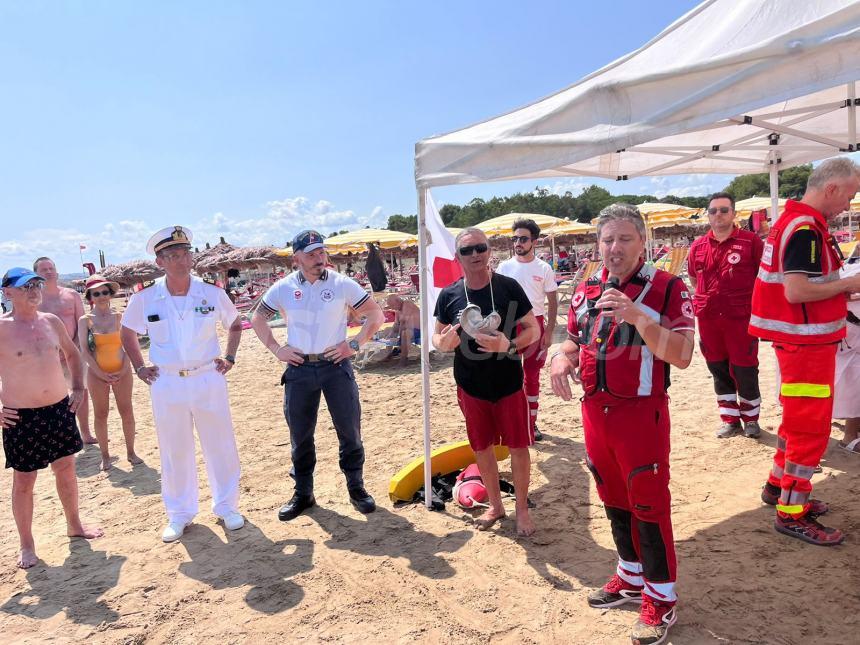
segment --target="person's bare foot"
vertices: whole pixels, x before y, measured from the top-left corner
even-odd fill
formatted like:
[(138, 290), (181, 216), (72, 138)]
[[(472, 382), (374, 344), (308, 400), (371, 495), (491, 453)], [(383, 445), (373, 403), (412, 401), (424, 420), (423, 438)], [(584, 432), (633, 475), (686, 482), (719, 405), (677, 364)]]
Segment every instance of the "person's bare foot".
[(111, 459), (109, 456), (105, 457), (103, 455), (102, 459), (101, 468), (100, 466), (101, 471), (108, 471), (112, 468)]
[(27, 548), (21, 548), (16, 563), (17, 567), (23, 569), (27, 569), (36, 565), (39, 559), (34, 550)]
[(491, 528), (496, 522), (505, 517), (505, 512), (503, 511), (499, 512), (489, 508), (487, 511), (477, 518), (476, 518), (474, 522), (478, 531), (485, 531)]
[(74, 529), (70, 527), (67, 533), (69, 537), (79, 537), (87, 539), (96, 539), (102, 537), (104, 534), (104, 530), (99, 527), (89, 527), (84, 525), (80, 525)]
[(98, 444), (98, 439), (91, 434), (87, 434), (83, 433), (81, 434), (83, 443), (87, 445), (93, 445)]
[(518, 510), (516, 514), (517, 535), (521, 537), (528, 537), (535, 533), (536, 528), (527, 510), (523, 511)]
[(143, 460), (134, 453), (132, 453), (127, 456), (128, 461), (133, 465), (139, 465), (143, 463)]

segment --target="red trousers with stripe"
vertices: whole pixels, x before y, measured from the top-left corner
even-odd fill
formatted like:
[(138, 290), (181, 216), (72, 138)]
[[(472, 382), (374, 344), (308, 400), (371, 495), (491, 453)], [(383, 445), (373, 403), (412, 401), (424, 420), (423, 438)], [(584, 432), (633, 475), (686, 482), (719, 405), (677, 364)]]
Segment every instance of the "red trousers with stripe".
[(541, 347), (545, 333), (544, 316), (536, 316), (540, 331), (540, 338), (534, 343), (526, 347), (521, 353), (523, 360), (524, 382), (524, 388), (529, 408), (531, 429), (534, 430), (538, 413), (540, 388), (540, 373), (547, 360), (547, 351)]
[(782, 490), (777, 508), (779, 513), (797, 518), (807, 513), (812, 488), (811, 477), (827, 446), (830, 436), (837, 345), (795, 345), (775, 342), (774, 347), (781, 374), (780, 399), (782, 406), (782, 421), (779, 427), (777, 447), (768, 481)]
[(624, 561), (641, 563), (646, 593), (659, 600), (675, 601), (673, 584), (676, 579), (676, 558), (671, 521), (671, 497), (669, 489), (670, 422), (667, 395), (619, 399), (603, 392), (584, 398), (582, 408), (587, 464), (595, 480), (598, 493), (606, 508), (619, 556)]
[(758, 378), (758, 339), (748, 333), (749, 318), (711, 317), (700, 316), (697, 320), (697, 329), (700, 341), (700, 347), (708, 368), (714, 379), (714, 387), (721, 419), (725, 423), (751, 422), (758, 420), (761, 402)]

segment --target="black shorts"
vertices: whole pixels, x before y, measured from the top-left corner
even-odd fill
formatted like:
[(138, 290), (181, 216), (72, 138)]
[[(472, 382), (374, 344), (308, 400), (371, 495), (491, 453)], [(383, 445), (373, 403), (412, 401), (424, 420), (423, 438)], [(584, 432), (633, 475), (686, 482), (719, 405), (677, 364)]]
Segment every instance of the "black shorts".
[(65, 398), (55, 404), (38, 408), (17, 408), (19, 418), (14, 427), (2, 429), (3, 445), (6, 457), (5, 467), (22, 472), (30, 472), (45, 468), (56, 460), (79, 452), (84, 447), (79, 433), (74, 414), (69, 407), (69, 397)]

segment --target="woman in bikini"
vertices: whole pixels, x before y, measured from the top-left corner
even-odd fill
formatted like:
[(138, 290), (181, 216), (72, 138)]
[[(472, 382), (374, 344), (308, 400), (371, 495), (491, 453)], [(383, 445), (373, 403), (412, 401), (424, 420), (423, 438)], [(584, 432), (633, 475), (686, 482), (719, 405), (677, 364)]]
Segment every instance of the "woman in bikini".
[(96, 274), (90, 276), (86, 283), (85, 299), (91, 304), (91, 311), (78, 320), (78, 336), (82, 355), (88, 366), (87, 382), (94, 409), (94, 427), (102, 457), (102, 471), (111, 469), (111, 460), (108, 447), (108, 434), (109, 394), (112, 389), (121, 419), (128, 460), (133, 466), (143, 462), (134, 452), (135, 422), (132, 405), (133, 376), (128, 358), (123, 350), (120, 339), (121, 314), (111, 309), (111, 299), (119, 289), (119, 285)]

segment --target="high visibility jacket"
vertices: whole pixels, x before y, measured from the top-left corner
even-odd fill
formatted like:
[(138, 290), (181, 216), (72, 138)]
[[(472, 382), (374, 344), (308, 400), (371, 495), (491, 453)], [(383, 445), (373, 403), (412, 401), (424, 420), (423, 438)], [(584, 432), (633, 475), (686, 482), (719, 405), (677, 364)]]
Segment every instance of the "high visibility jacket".
[(824, 283), (839, 279), (839, 272), (842, 262), (831, 241), (826, 221), (820, 213), (805, 204), (789, 200), (783, 214), (772, 228), (765, 245), (760, 266), (754, 287), (749, 333), (762, 339), (799, 345), (812, 345), (834, 343), (845, 337), (847, 302), (845, 295), (840, 293), (825, 300), (802, 303), (789, 303), (785, 294), (783, 263), (785, 248), (791, 235), (803, 227), (817, 231), (825, 242), (821, 251), (822, 276), (808, 277), (811, 283)]
[[(568, 332), (579, 339), (580, 372), (586, 397), (602, 392), (621, 398), (664, 394), (670, 385), (669, 364), (655, 357), (633, 325), (618, 321), (594, 307), (606, 286), (608, 274), (605, 268), (601, 274), (579, 284), (573, 297), (568, 318)], [(693, 308), (689, 292), (681, 279), (654, 267), (641, 265), (619, 289), (660, 325), (675, 331), (694, 331)]]

